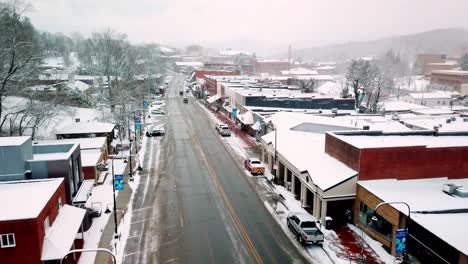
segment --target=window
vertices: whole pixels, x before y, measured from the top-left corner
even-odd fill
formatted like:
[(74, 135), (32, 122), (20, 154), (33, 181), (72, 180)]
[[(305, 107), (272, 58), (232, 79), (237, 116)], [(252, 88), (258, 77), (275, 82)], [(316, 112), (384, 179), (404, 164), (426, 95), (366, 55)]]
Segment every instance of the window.
[(58, 201), (59, 209), (61, 209), (63, 204), (62, 205), (62, 200), (60, 195), (58, 198)]
[(1, 248), (15, 247), (16, 245), (15, 241), (15, 237), (13, 233), (8, 233), (10, 234), (4, 234), (0, 235)]
[(360, 205), (360, 211), (359, 215), (360, 221), (362, 225), (366, 225), (370, 228), (371, 228), (378, 233), (388, 240), (391, 240), (392, 236), (392, 228), (393, 228), (392, 224), (387, 221), (383, 218), (376, 214), (375, 217), (377, 218), (375, 222), (373, 219), (374, 213), (374, 211), (365, 204), (361, 202)]
[(46, 234), (50, 226), (49, 217), (48, 215), (44, 221), (44, 231)]

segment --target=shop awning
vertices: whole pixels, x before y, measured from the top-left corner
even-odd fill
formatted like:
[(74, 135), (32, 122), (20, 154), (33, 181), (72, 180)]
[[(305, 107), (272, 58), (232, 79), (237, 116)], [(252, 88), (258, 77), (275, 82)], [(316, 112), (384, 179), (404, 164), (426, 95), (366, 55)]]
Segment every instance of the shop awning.
[(259, 121), (258, 121), (254, 123), (251, 127), (253, 130), (259, 131), (261, 129), (261, 125)]
[(238, 119), (245, 125), (250, 125), (254, 124), (254, 117), (252, 113), (253, 112), (248, 111), (243, 114), (239, 115), (238, 114)]
[(56, 260), (62, 259), (66, 253), (70, 251), (74, 242), (77, 233), (83, 220), (86, 210), (76, 207), (68, 205), (64, 205), (59, 211), (59, 213), (52, 225), (47, 231), (43, 243), (41, 261)]
[(90, 180), (84, 180), (80, 186), (80, 187), (73, 200), (73, 204), (82, 204), (86, 203), (87, 200), (91, 193), (92, 189), (94, 186), (94, 180), (88, 179)]
[(213, 103), (221, 98), (222, 97), (218, 95), (215, 95), (211, 96), (211, 97), (207, 99), (207, 102), (211, 104), (212, 103)]

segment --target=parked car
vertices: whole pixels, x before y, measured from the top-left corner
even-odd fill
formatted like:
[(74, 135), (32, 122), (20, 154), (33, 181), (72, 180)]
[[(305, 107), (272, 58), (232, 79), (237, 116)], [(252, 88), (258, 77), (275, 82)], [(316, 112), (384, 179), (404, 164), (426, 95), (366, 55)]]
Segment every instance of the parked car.
[(216, 124), (215, 128), (220, 135), (225, 136), (231, 136), (231, 132), (229, 128), (226, 124), (221, 123), (217, 123), (219, 124)]
[(186, 97), (184, 98), (183, 99), (183, 103), (187, 103), (186, 104), (188, 103), (188, 98)]
[(287, 225), (293, 232), (298, 240), (302, 244), (310, 244), (308, 243), (316, 244), (320, 244), (324, 242), (324, 236), (317, 224), (317, 220), (312, 216), (307, 214), (299, 213), (293, 213), (287, 216)]
[(165, 135), (165, 131), (164, 128), (160, 127), (162, 128), (153, 128), (146, 132), (146, 136), (148, 137), (163, 136)]
[(264, 174), (265, 170), (265, 168), (261, 161), (259, 159), (253, 158), (252, 158), (245, 160), (244, 163), (245, 168), (253, 175), (260, 174)]
[(151, 109), (151, 114), (154, 115), (165, 115), (165, 112), (161, 109), (153, 109), (152, 111)]

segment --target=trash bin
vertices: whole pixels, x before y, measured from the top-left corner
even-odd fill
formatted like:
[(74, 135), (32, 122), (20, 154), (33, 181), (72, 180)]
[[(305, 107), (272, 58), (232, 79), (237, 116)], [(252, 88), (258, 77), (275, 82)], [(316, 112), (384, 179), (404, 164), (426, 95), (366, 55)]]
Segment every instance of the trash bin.
[(331, 217), (327, 216), (325, 218), (325, 227), (327, 230), (331, 230), (333, 225), (333, 221)]

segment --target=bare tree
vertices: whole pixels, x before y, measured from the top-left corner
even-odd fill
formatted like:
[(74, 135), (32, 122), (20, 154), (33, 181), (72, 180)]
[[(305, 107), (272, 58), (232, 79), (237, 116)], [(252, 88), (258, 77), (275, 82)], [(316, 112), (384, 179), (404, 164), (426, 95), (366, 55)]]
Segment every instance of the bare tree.
[(317, 82), (315, 79), (311, 78), (307, 79), (294, 79), (295, 84), (296, 84), (303, 93), (313, 93), (316, 87), (317, 83)]
[(0, 36), (0, 118), (0, 132), (2, 131), (2, 127), (5, 122), (4, 103), (6, 97), (16, 93), (25, 86), (21, 84), (34, 73), (35, 67), (39, 61), (39, 51), (35, 37), (35, 30), (28, 18), (22, 15), (28, 10), (29, 6), (16, 1), (11, 3), (0, 3), (0, 28), (2, 33)]
[(91, 71), (103, 76), (107, 82), (107, 93), (104, 94), (104, 99), (110, 106), (112, 111), (117, 103), (116, 98), (122, 93), (121, 89), (127, 81), (132, 79), (133, 75), (133, 71), (134, 61), (131, 60), (132, 55), (132, 51), (130, 51), (130, 45), (127, 40), (126, 35), (118, 33), (110, 29), (108, 29), (102, 32), (95, 32), (88, 41), (89, 51), (86, 62)]
[(355, 98), (355, 108), (358, 109), (361, 105), (362, 101), (364, 98), (365, 91), (371, 87), (371, 83), (374, 77), (375, 73), (375, 68), (371, 65), (369, 61), (360, 59), (358, 60), (352, 60), (347, 72), (346, 77), (348, 84), (350, 84), (353, 89), (353, 91)]

